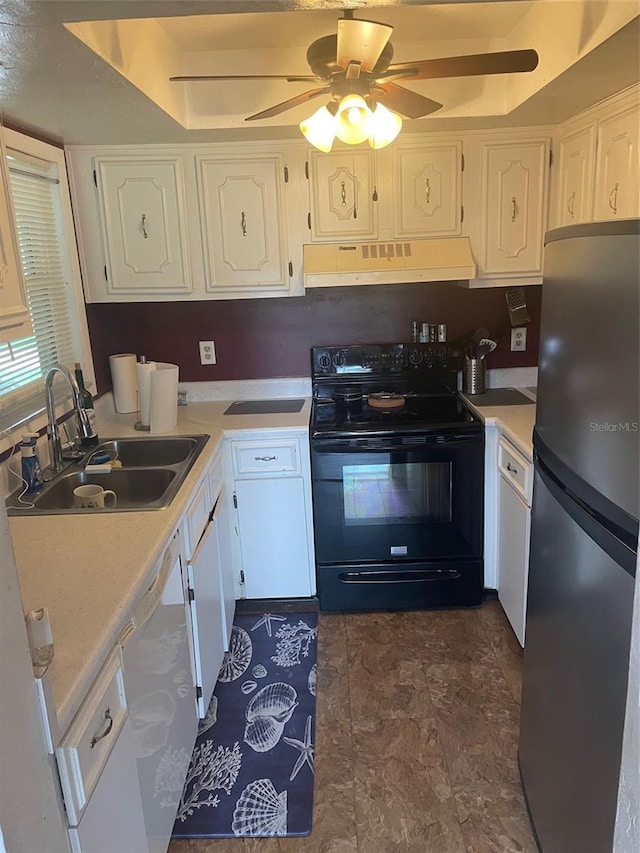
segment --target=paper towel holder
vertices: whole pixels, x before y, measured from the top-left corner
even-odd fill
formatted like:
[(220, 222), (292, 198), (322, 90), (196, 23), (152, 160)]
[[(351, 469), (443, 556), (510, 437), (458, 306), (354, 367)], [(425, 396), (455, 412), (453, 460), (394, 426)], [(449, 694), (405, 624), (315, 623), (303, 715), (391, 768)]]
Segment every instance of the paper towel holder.
[[(139, 418), (134, 424), (134, 429), (140, 431), (146, 431), (150, 432), (150, 424), (143, 424)], [(146, 364), (147, 360), (145, 355), (141, 355), (139, 362), (141, 364)], [(138, 395), (138, 406), (140, 402), (139, 394)], [(140, 415), (140, 408), (138, 408), (138, 415)]]

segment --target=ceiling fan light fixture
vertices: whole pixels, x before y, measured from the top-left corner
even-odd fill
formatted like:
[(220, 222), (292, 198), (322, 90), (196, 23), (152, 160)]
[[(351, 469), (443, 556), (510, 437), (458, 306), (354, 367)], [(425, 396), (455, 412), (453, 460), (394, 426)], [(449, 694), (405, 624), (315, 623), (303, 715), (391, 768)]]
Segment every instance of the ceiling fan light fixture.
[(376, 150), (384, 147), (393, 142), (398, 135), (402, 127), (402, 120), (401, 116), (378, 103), (372, 113), (370, 126), (369, 145)]
[(336, 117), (332, 115), (327, 106), (323, 106), (308, 118), (302, 121), (299, 125), (301, 131), (305, 137), (312, 145), (325, 153), (330, 152), (336, 136)]
[(358, 144), (369, 139), (372, 114), (363, 97), (357, 94), (348, 94), (341, 99), (335, 121), (335, 135), (343, 142), (349, 144)]

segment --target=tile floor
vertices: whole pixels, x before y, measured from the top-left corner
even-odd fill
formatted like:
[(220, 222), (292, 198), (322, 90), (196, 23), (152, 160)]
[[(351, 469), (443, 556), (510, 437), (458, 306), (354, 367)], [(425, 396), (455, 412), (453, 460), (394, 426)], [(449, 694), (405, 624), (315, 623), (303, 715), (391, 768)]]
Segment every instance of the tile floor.
[(521, 650), (497, 600), (488, 600), (479, 609), (355, 615), (321, 615), (319, 632), (314, 829), (307, 838), (172, 841), (168, 853), (401, 853), (535, 853), (536, 847), (529, 827), (518, 774), (517, 745), (521, 668)]

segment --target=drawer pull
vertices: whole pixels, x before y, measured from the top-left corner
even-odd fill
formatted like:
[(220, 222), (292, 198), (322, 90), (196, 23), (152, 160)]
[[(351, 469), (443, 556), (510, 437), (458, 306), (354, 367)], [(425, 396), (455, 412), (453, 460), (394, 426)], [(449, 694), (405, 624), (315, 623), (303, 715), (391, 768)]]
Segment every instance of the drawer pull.
[(90, 748), (93, 749), (97, 744), (101, 740), (107, 736), (111, 731), (113, 727), (113, 719), (110, 713), (110, 708), (107, 708), (104, 713), (104, 721), (106, 725), (103, 731), (93, 736), (90, 742)]
[(510, 462), (507, 462), (506, 469), (510, 472), (517, 475), (518, 471), (516, 468), (511, 466)]
[(278, 457), (274, 455), (272, 456), (258, 456), (254, 457), (255, 462), (256, 461), (266, 461), (264, 462), (274, 461), (278, 459)]

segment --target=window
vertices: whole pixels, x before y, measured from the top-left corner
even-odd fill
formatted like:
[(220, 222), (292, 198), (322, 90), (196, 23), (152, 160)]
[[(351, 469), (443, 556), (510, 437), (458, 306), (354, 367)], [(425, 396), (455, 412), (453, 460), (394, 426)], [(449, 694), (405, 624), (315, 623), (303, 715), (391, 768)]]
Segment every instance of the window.
[[(0, 346), (0, 429), (8, 429), (32, 417), (44, 408), (44, 377), (51, 366), (60, 362), (71, 369), (76, 361), (81, 362), (90, 380), (92, 375), (84, 309), (80, 289), (63, 151), (54, 147), (14, 132), (5, 131), (4, 136), (19, 248), (33, 330), (33, 334)], [(60, 394), (68, 393), (63, 385)]]

